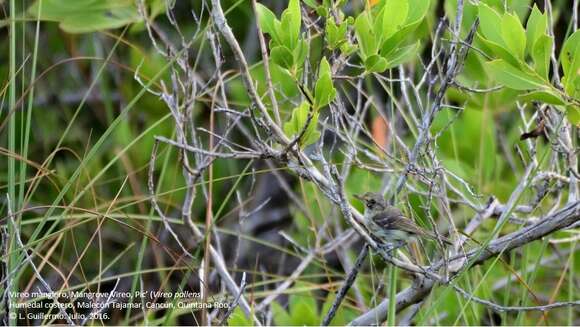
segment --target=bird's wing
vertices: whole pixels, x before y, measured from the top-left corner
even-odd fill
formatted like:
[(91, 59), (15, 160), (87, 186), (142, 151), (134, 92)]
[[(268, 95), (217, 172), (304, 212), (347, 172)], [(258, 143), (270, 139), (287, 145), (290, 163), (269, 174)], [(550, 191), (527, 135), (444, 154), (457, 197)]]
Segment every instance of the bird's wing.
[(395, 229), (397, 229), (405, 231), (412, 234), (421, 235), (428, 235), (428, 233), (418, 226), (412, 220), (405, 217), (402, 217), (402, 219), (397, 219), (395, 223)]
[(424, 233), (413, 221), (405, 217), (400, 210), (396, 208), (392, 208), (379, 213), (372, 217), (373, 222), (381, 227), (381, 228), (389, 230), (399, 230), (414, 234), (424, 235)]
[[(373, 222), (382, 228), (388, 230), (399, 230), (422, 237), (426, 237), (434, 239), (437, 239), (436, 235), (432, 232), (424, 229), (418, 226), (414, 221), (410, 219), (405, 217), (399, 209), (395, 208), (391, 208), (386, 210), (375, 215), (371, 218)], [(451, 245), (453, 244), (449, 239), (445, 237), (440, 235), (442, 241), (446, 243)]]
[(395, 225), (397, 220), (405, 219), (403, 214), (398, 209), (394, 208), (395, 209), (387, 209), (374, 215), (371, 219), (374, 223), (385, 229), (397, 229)]

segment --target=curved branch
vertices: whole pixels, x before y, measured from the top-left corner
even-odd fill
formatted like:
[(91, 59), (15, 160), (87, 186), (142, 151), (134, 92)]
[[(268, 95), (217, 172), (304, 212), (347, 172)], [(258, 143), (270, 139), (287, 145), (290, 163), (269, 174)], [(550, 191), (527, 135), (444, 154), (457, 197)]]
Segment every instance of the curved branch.
[[(465, 256), (450, 258), (449, 261), (460, 260), (465, 260), (466, 267), (470, 260), (474, 258), (473, 265), (480, 264), (489, 259), (501, 253), (505, 253), (539, 239), (556, 231), (564, 229), (572, 225), (580, 219), (580, 202), (576, 202), (568, 205), (560, 210), (532, 225), (525, 227), (518, 231), (506, 235), (491, 242), (485, 252), (478, 248), (471, 251)], [(436, 283), (432, 279), (420, 278), (414, 282), (412, 286), (397, 294), (396, 299), (396, 310), (399, 311), (413, 304), (420, 302), (431, 290)], [(389, 305), (389, 299), (385, 299), (379, 305), (353, 320), (349, 325), (368, 325), (378, 321), (383, 321), (386, 319)], [(567, 304), (563, 303), (558, 305), (550, 306), (524, 307), (524, 310), (546, 310)], [(580, 304), (579, 302), (571, 302), (567, 305), (576, 305)], [(434, 264), (434, 267), (439, 267), (442, 263)], [(477, 258), (474, 257), (480, 253)]]

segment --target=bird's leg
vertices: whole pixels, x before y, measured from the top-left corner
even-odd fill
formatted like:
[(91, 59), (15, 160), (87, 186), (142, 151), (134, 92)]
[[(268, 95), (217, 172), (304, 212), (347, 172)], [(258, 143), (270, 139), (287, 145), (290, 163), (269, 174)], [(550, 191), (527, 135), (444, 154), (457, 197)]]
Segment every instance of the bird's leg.
[(388, 242), (390, 243), (382, 243), (380, 246), (381, 250), (385, 251), (385, 254), (389, 256), (392, 256), (392, 252), (396, 250), (405, 245), (405, 242), (403, 241), (398, 241), (394, 243)]
[(379, 252), (381, 252), (387, 257), (392, 257), (391, 252), (392, 252), (394, 248), (392, 244), (389, 242), (380, 242), (382, 243), (377, 243)]
[(389, 253), (391, 252), (393, 247), (392, 247), (391, 243), (387, 243), (381, 242), (382, 243), (378, 243), (378, 245), (379, 249), (383, 251), (387, 254), (391, 254)]

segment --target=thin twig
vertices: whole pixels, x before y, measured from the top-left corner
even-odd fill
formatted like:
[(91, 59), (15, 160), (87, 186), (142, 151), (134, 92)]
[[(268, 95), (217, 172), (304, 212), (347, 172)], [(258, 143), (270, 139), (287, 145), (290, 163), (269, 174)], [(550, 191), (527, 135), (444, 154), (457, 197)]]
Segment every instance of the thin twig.
[(365, 244), (362, 249), (357, 258), (355, 263), (344, 282), (336, 296), (333, 302), (331, 307), (324, 318), (321, 325), (324, 326), (328, 326), (334, 317), (336, 312), (347, 293), (350, 288), (354, 282), (359, 271), (366, 258), (368, 251), (369, 246)]

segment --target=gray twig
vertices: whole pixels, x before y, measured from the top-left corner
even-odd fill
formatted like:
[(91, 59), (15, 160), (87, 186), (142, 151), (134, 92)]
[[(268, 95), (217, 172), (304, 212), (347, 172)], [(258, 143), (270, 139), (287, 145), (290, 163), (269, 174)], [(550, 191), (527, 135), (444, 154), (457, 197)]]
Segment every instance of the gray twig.
[(336, 312), (345, 296), (350, 288), (354, 282), (359, 271), (366, 258), (368, 251), (369, 246), (365, 244), (362, 249), (357, 258), (355, 263), (344, 282), (336, 296), (331, 307), (324, 318), (321, 325), (324, 326), (328, 326), (334, 317)]

